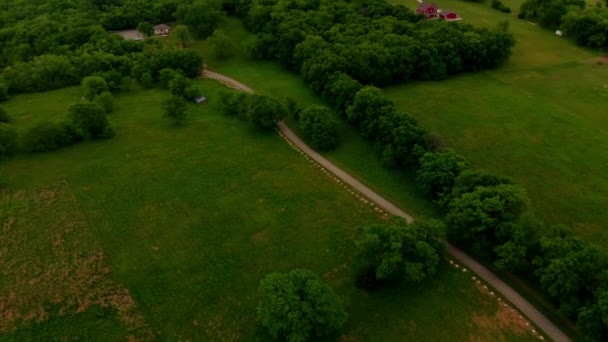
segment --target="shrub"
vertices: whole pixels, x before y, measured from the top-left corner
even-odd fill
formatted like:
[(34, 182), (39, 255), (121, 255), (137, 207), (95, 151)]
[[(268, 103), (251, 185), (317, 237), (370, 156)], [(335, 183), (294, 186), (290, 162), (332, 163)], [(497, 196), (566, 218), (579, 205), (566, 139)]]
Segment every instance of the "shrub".
[(56, 150), (60, 148), (74, 144), (82, 140), (83, 136), (79, 133), (77, 129), (67, 122), (58, 123), (44, 122), (33, 127), (26, 132), (23, 137), (23, 145), (25, 150), (31, 152), (46, 152)]
[(180, 97), (185, 97), (185, 92), (190, 83), (188, 79), (182, 75), (180, 74), (175, 74), (172, 80), (170, 81), (169, 82), (168, 86), (170, 91), (172, 95)]
[(152, 88), (154, 84), (153, 78), (149, 72), (146, 72), (141, 75), (140, 80), (142, 87), (147, 88)]
[(183, 123), (186, 119), (187, 114), (186, 113), (186, 104), (184, 100), (180, 97), (173, 95), (167, 100), (163, 104), (163, 109), (164, 111), (163, 118), (167, 118), (171, 120), (174, 125), (179, 125)]
[(327, 151), (336, 147), (338, 143), (337, 123), (331, 116), (330, 110), (326, 107), (317, 105), (312, 105), (302, 112), (299, 116), (299, 126), (305, 134), (310, 140), (313, 147), (323, 151)]
[(115, 134), (109, 123), (103, 108), (99, 104), (91, 102), (82, 102), (71, 104), (68, 108), (68, 113), (72, 124), (93, 139), (99, 139), (112, 137)]
[(17, 135), (16, 130), (12, 127), (3, 123), (0, 123), (0, 157), (6, 156), (13, 153), (16, 149), (17, 143)]
[(109, 92), (104, 92), (100, 94), (95, 96), (94, 101), (96, 103), (102, 107), (104, 109), (105, 113), (110, 113), (114, 111), (114, 102), (113, 95)]
[(10, 116), (8, 114), (4, 108), (2, 107), (0, 107), (0, 123), (9, 123), (11, 120)]
[(196, 85), (192, 84), (188, 86), (184, 91), (183, 97), (191, 100), (195, 99), (201, 95), (200, 89), (196, 86)]
[(97, 76), (90, 76), (83, 78), (81, 84), (84, 94), (85, 98), (91, 101), (98, 95), (109, 90), (108, 84), (104, 78)]
[(257, 309), (257, 313), (260, 321), (274, 338), (291, 341), (305, 341), (317, 337), (327, 336), (338, 331), (346, 321), (347, 315), (341, 305), (340, 300), (329, 285), (323, 283), (321, 279), (310, 271), (297, 269), (286, 273), (271, 273), (260, 282), (259, 291), (262, 298)]
[(424, 194), (432, 198), (436, 199), (451, 192), (456, 179), (461, 173), (469, 168), (468, 162), (460, 155), (450, 149), (440, 152), (428, 152), (424, 154), (420, 160), (420, 166), (416, 173), (416, 181), (418, 186)]

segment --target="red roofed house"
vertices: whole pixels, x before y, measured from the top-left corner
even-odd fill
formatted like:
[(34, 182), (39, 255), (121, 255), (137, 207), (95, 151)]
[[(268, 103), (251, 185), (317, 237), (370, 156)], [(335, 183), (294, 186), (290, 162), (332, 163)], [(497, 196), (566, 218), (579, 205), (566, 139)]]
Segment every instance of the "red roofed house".
[(417, 13), (425, 15), (429, 19), (438, 17), (438, 11), (437, 13), (438, 8), (436, 4), (422, 2), (418, 7), (416, 10)]
[(444, 20), (448, 21), (463, 20), (456, 14), (458, 13), (448, 10), (443, 10), (439, 13), (439, 17)]

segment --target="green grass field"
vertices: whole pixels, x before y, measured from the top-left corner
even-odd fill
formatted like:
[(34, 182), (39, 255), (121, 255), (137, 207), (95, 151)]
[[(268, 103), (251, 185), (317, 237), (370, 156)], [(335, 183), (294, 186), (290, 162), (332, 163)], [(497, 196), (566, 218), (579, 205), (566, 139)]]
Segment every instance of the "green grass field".
[[(527, 340), (532, 338), (523, 321), (474, 284), (470, 275), (444, 263), (438, 276), (423, 283), (370, 294), (354, 288), (351, 267), (354, 226), (382, 219), (368, 206), (362, 204), (285, 144), (277, 134), (259, 134), (244, 122), (219, 114), (216, 93), (222, 87), (212, 81), (198, 82), (211, 104), (203, 106), (190, 105), (191, 120), (183, 127), (173, 128), (161, 118), (160, 102), (168, 95), (162, 90), (149, 90), (117, 95), (116, 110), (109, 118), (117, 133), (111, 140), (84, 143), (48, 154), (19, 154), (0, 163), (0, 174), (7, 187), (0, 191), (0, 266), (1, 340), (15, 341), (66, 340), (121, 341), (129, 336), (143, 340), (268, 340), (255, 319), (258, 281), (267, 273), (301, 267), (319, 272), (337, 291), (350, 315), (342, 340), (401, 340), (404, 336), (418, 340)], [(80, 98), (78, 87), (48, 92), (16, 96), (5, 104), (20, 131), (44, 119), (61, 120), (68, 104)]]
[[(453, 147), (473, 162), (475, 166), (513, 177), (528, 190), (533, 205), (539, 216), (552, 223), (563, 223), (572, 227), (576, 233), (591, 241), (608, 246), (608, 178), (608, 118), (605, 113), (608, 106), (608, 61), (597, 57), (598, 53), (581, 48), (548, 30), (516, 18), (520, 2), (504, 1), (515, 10), (513, 14), (504, 14), (490, 8), (488, 3), (474, 3), (455, 0), (440, 0), (438, 5), (460, 12), (465, 22), (487, 27), (506, 19), (517, 40), (512, 56), (506, 65), (495, 70), (459, 76), (440, 82), (419, 82), (386, 89), (387, 94), (401, 109), (417, 118), (421, 123), (443, 139), (446, 145)], [(416, 1), (396, 1), (412, 8), (416, 7)]]

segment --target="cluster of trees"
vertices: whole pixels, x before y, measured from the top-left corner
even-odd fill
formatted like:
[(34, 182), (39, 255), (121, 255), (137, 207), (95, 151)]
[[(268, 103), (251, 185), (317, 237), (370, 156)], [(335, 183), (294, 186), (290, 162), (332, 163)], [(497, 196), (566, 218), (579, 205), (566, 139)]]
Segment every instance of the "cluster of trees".
[[(238, 1), (230, 1), (235, 13), (245, 14), (248, 28), (258, 34), (248, 45), (249, 53), (255, 57), (276, 59), (288, 68), (299, 71), (312, 88), (337, 109), (367, 139), (377, 146), (384, 164), (414, 171), (420, 191), (433, 200), (443, 212), (448, 239), (480, 259), (492, 262), (498, 267), (518, 274), (535, 283), (555, 300), (565, 314), (577, 319), (581, 332), (593, 339), (606, 339), (608, 335), (608, 273), (605, 269), (607, 254), (591, 244), (574, 237), (564, 229), (547, 227), (531, 213), (526, 191), (511, 179), (480, 170), (473, 170), (467, 160), (452, 150), (438, 148), (433, 138), (408, 115), (398, 112), (380, 89), (371, 85), (383, 85), (415, 79), (441, 79), (452, 73), (495, 66), (509, 56), (514, 40), (503, 23), (493, 30), (437, 21), (421, 21), (405, 8), (389, 5), (383, 0), (366, 1), (358, 0), (300, 2), (283, 0), (256, 1), (246, 6)], [(363, 286), (383, 284), (397, 271), (401, 278), (413, 280), (433, 272), (432, 264), (435, 259), (426, 247), (417, 248), (408, 241), (422, 241), (433, 247), (431, 240), (396, 232), (396, 228), (368, 227), (364, 232), (368, 242), (360, 242), (361, 249), (369, 248), (370, 252), (362, 265), (359, 280)], [(239, 113), (240, 102), (236, 101), (230, 110)], [(393, 245), (384, 241), (402, 241)], [(541, 232), (554, 232), (540, 237)]]
[(451, 74), (493, 67), (506, 60), (511, 53), (514, 40), (510, 34), (501, 30), (476, 28), (470, 25), (425, 20), (405, 7), (391, 5), (383, 0), (344, 0), (336, 1), (324, 0), (305, 2), (286, 0), (254, 1), (246, 17), (247, 27), (257, 34), (247, 45), (250, 56), (261, 58), (275, 59), (291, 70), (299, 71), (318, 93), (325, 92), (331, 78), (343, 72), (362, 84), (381, 86), (417, 79), (443, 79)]
[[(587, 3), (582, 0), (527, 0), (521, 6), (519, 16), (522, 19), (537, 20), (541, 26), (554, 30), (559, 29), (572, 38), (580, 45), (598, 48), (603, 48), (608, 46), (608, 8), (602, 7), (600, 2), (594, 7), (587, 7)], [(605, 4), (608, 6), (608, 0)]]
[[(374, 290), (399, 281), (418, 282), (435, 273), (444, 252), (444, 247), (438, 238), (444, 228), (441, 221), (423, 221), (408, 225), (403, 219), (395, 218), (391, 223), (375, 224), (358, 228), (359, 236), (356, 242), (357, 260), (357, 285), (368, 290)], [(338, 331), (346, 321), (347, 317), (340, 300), (329, 285), (323, 283), (319, 276), (310, 271), (298, 269), (285, 273), (271, 273), (260, 282), (259, 291), (261, 298), (257, 311), (261, 323), (275, 339), (294, 341), (305, 341), (330, 336)]]
[(236, 116), (245, 119), (258, 129), (264, 131), (269, 131), (275, 128), (277, 123), (287, 115), (287, 108), (283, 103), (272, 97), (254, 94), (248, 94), (240, 92), (222, 91), (218, 94), (223, 107), (223, 112), (225, 115)]
[(288, 97), (286, 100), (286, 107), (288, 114), (298, 122), (298, 126), (312, 146), (316, 149), (323, 151), (328, 151), (337, 147), (339, 142), (337, 122), (333, 117), (329, 108), (321, 105), (312, 105), (304, 109), (297, 103), (293, 99)]

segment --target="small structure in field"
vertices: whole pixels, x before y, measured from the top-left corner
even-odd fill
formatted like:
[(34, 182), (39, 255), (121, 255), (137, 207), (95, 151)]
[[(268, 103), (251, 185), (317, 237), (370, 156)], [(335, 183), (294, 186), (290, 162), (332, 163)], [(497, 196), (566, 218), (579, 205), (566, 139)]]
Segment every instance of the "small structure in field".
[(555, 34), (559, 36), (563, 36), (563, 32), (559, 30), (557, 30), (556, 29)]
[(195, 102), (198, 104), (202, 105), (207, 104), (207, 98), (203, 96), (198, 96), (200, 97), (195, 98)]
[(416, 13), (426, 15), (424, 16), (428, 19), (434, 19), (438, 18), (438, 8), (436, 4), (423, 2), (420, 4), (416, 10)]
[(456, 12), (448, 10), (444, 10), (439, 13), (439, 17), (444, 20), (449, 21), (453, 21), (462, 20), (462, 18), (458, 16), (458, 15)]
[(171, 30), (171, 29), (168, 25), (164, 24), (161, 24), (154, 26), (154, 34), (158, 36), (166, 35), (170, 34)]

